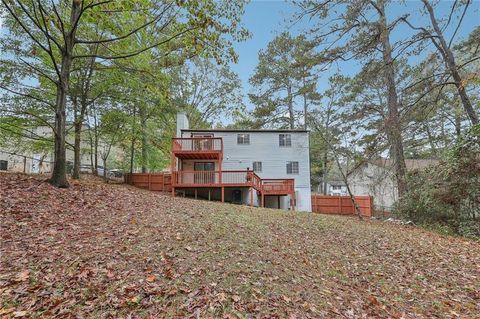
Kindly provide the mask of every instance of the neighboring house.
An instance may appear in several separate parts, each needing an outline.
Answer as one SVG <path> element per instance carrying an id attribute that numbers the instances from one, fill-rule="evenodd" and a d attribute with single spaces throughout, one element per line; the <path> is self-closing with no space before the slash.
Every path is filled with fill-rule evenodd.
<path id="1" fill-rule="evenodd" d="M 3 149 L 4 150 L 0 150 L 0 171 L 22 172 L 29 173 L 37 172 L 42 173 L 51 171 L 51 163 L 42 159 L 41 157 L 32 157 L 36 154 L 23 154 L 23 152 L 20 154 Z"/>
<path id="2" fill-rule="evenodd" d="M 326 183 L 327 185 L 327 195 L 334 196 L 344 196 L 348 195 L 348 191 L 345 182 L 341 181 L 330 181 Z"/>
<path id="3" fill-rule="evenodd" d="M 177 118 L 177 137 L 173 139 L 172 152 L 172 190 L 174 195 L 179 193 L 191 196 L 207 198 L 256 206 L 305 211 L 311 211 L 310 167 L 309 154 L 309 133 L 305 130 L 248 130 L 226 129 L 190 129 L 185 113 L 178 113 Z"/>
<path id="4" fill-rule="evenodd" d="M 348 176 L 348 183 L 353 194 L 358 196 L 367 195 L 373 196 L 376 209 L 380 210 L 391 211 L 392 206 L 398 200 L 398 193 L 394 173 L 393 161 L 388 159 L 382 159 L 363 163 L 354 169 Z M 417 169 L 421 169 L 438 164 L 438 160 L 426 159 L 407 159 L 405 161 L 407 172 Z"/>
<path id="5" fill-rule="evenodd" d="M 33 143 L 29 138 L 25 137 L 23 143 L 17 141 L 13 144 L 0 145 L 0 171 L 5 171 L 31 173 L 51 173 L 53 166 L 53 144 L 44 143 L 43 147 L 27 147 L 23 144 Z M 81 147 L 81 154 L 80 161 L 83 166 L 91 166 L 91 153 L 90 142 L 87 135 L 88 126 L 84 125 L 82 134 Z M 51 127 L 45 125 L 31 128 L 25 133 L 37 140 L 44 138 L 51 138 L 53 134 Z M 71 147 L 67 147 L 66 151 L 67 167 L 73 167 L 74 152 Z M 74 144 L 73 127 L 69 126 L 67 130 L 67 144 Z M 103 165 L 101 155 L 102 150 L 100 142 L 99 148 L 98 161 L 98 165 Z M 110 158 L 117 156 L 117 150 L 113 147 Z M 36 152 L 31 150 L 36 148 Z"/>

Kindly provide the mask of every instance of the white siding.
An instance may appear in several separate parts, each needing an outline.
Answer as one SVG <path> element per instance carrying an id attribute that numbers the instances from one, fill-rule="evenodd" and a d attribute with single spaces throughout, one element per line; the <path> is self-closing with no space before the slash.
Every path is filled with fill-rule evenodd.
<path id="1" fill-rule="evenodd" d="M 241 132 L 213 131 L 214 136 L 223 138 L 224 154 L 222 165 L 222 170 L 253 169 L 253 161 L 262 161 L 262 172 L 256 173 L 262 178 L 295 178 L 295 189 L 298 195 L 296 210 L 303 211 L 311 211 L 310 167 L 309 150 L 309 137 L 308 132 L 291 132 L 292 143 L 291 147 L 279 147 L 279 134 L 285 134 L 280 132 Z M 286 174 L 286 168 L 287 161 L 299 161 L 299 174 Z M 250 144 L 246 145 L 241 145 L 237 144 L 237 134 L 246 133 L 250 134 Z M 191 132 L 185 129 L 182 133 L 182 137 L 190 137 Z"/>
<path id="2" fill-rule="evenodd" d="M 384 168 L 368 163 L 361 167 L 360 167 L 352 174 L 348 178 L 352 193 L 359 196 L 366 195 L 373 196 L 375 205 L 377 209 L 383 209 L 390 210 L 398 197 L 396 188 L 392 172 Z"/>

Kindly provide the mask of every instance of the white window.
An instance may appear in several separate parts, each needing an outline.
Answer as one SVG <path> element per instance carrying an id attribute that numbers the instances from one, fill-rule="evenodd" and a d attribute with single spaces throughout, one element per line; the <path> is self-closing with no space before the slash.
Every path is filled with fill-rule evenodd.
<path id="1" fill-rule="evenodd" d="M 279 134 L 279 146 L 282 147 L 291 147 L 291 134 Z"/>
<path id="2" fill-rule="evenodd" d="M 287 174 L 299 174 L 299 163 L 296 161 L 288 161 L 286 165 L 286 170 Z"/>
<path id="3" fill-rule="evenodd" d="M 339 185 L 332 185 L 332 189 L 335 190 L 341 190 L 341 186 Z"/>
<path id="4" fill-rule="evenodd" d="M 258 161 L 254 161 L 256 162 L 253 162 L 253 171 L 256 172 L 262 172 L 262 162 Z"/>
<path id="5" fill-rule="evenodd" d="M 237 144 L 241 144 L 245 145 L 250 144 L 249 134 L 238 134 L 237 137 Z"/>

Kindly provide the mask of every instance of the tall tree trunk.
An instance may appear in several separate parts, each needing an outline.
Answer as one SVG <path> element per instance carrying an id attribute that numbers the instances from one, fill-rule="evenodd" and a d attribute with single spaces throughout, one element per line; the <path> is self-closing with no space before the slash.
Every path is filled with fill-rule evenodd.
<path id="1" fill-rule="evenodd" d="M 65 34 L 64 33 L 65 42 L 65 46 L 62 51 L 62 55 L 59 81 L 57 85 L 57 90 L 55 110 L 55 160 L 52 175 L 49 181 L 53 186 L 64 188 L 69 187 L 66 173 L 66 109 L 67 97 L 69 86 L 70 71 L 73 59 L 73 50 L 75 43 L 75 37 L 76 29 L 78 25 L 77 22 L 81 13 L 82 7 L 82 3 L 79 1 L 73 1 L 70 16 L 70 24 L 74 28 Z"/>
<path id="2" fill-rule="evenodd" d="M 81 137 L 82 121 L 81 123 L 78 119 L 74 121 L 74 157 L 73 172 L 72 177 L 75 179 L 79 179 L 80 177 L 81 154 Z"/>
<path id="3" fill-rule="evenodd" d="M 307 122 L 308 120 L 308 110 L 307 97 L 307 93 L 305 92 L 303 93 L 304 111 L 304 129 L 307 130 L 308 126 Z M 305 77 L 302 78 L 303 82 L 303 87 L 305 91 L 306 89 L 306 82 Z M 305 70 L 304 71 L 305 73 Z"/>
<path id="4" fill-rule="evenodd" d="M 79 120 L 78 99 L 76 95 L 72 95 L 74 96 L 71 96 L 71 101 L 73 105 L 74 117 L 74 156 L 73 167 L 72 178 L 75 179 L 79 179 L 80 175 L 80 137 L 81 125 L 79 129 L 78 124 Z"/>
<path id="5" fill-rule="evenodd" d="M 323 155 L 322 172 L 322 191 L 324 195 L 327 195 L 327 165 L 328 155 L 328 151 L 326 148 Z"/>
<path id="6" fill-rule="evenodd" d="M 88 66 L 85 76 L 81 75 L 80 78 L 82 79 L 79 92 L 80 94 L 80 105 L 78 105 L 78 96 L 75 95 L 72 99 L 74 106 L 74 132 L 75 136 L 74 145 L 74 159 L 73 172 L 72 177 L 75 179 L 79 179 L 80 175 L 81 157 L 81 136 L 82 128 L 89 105 L 88 97 L 90 93 L 91 84 L 90 86 L 92 77 L 94 73 L 95 62 L 95 58 L 92 57 Z M 98 44 L 93 47 L 93 54 L 97 54 Z"/>
<path id="7" fill-rule="evenodd" d="M 398 98 L 396 89 L 395 74 L 395 69 L 394 62 L 392 58 L 392 51 L 389 36 L 389 32 L 385 12 L 385 4 L 383 0 L 378 0 L 377 5 L 379 10 L 380 18 L 379 22 L 382 29 L 381 38 L 381 42 L 383 49 L 384 75 L 388 91 L 388 97 L 387 101 L 388 109 L 388 116 L 385 125 L 388 139 L 391 145 L 391 153 L 394 163 L 394 169 L 398 192 L 398 196 L 402 197 L 406 191 L 406 184 L 405 179 L 406 169 L 404 157 L 403 143 L 401 133 L 401 125 L 398 107 Z"/>
<path id="8" fill-rule="evenodd" d="M 147 171 L 148 157 L 147 146 L 148 142 L 147 137 L 147 129 L 146 125 L 147 121 L 144 107 L 140 107 L 139 111 L 141 126 L 141 146 L 142 168 L 142 173 L 146 173 Z"/>
<path id="9" fill-rule="evenodd" d="M 132 125 L 131 136 L 132 140 L 131 141 L 130 167 L 130 174 L 132 174 L 134 170 L 134 164 L 135 146 L 135 126 L 136 108 L 134 104 L 133 109 L 133 120 Z"/>
<path id="10" fill-rule="evenodd" d="M 460 76 L 456 62 L 453 53 L 450 48 L 447 44 L 444 37 L 443 33 L 439 27 L 433 9 L 428 0 L 422 0 L 427 10 L 428 10 L 432 25 L 438 38 L 439 44 L 433 39 L 432 40 L 436 46 L 443 58 L 447 68 L 453 78 L 464 108 L 473 125 L 479 124 L 479 118 L 474 109 L 470 101 L 465 89 L 465 84 Z"/>
<path id="11" fill-rule="evenodd" d="M 287 88 L 287 92 L 288 96 L 287 95 L 288 103 L 289 121 L 290 130 L 291 129 L 293 130 L 295 125 L 294 124 L 294 117 L 293 102 L 292 89 L 290 84 Z"/>
<path id="12" fill-rule="evenodd" d="M 98 176 L 98 149 L 99 141 L 98 130 L 98 126 L 97 113 L 94 104 L 92 104 L 91 111 L 92 109 L 93 119 L 93 158 L 92 169 L 92 173 L 94 176 Z"/>
<path id="13" fill-rule="evenodd" d="M 323 191 L 324 195 L 327 195 L 327 179 L 328 173 L 327 169 L 328 165 L 328 153 L 330 149 L 330 133 L 329 135 L 331 108 L 330 110 L 331 102 L 330 101 L 326 116 L 324 130 L 325 137 L 324 138 L 325 144 L 323 158 Z"/>
<path id="14" fill-rule="evenodd" d="M 431 132 L 429 124 L 427 120 L 426 119 L 424 123 L 425 130 L 427 134 L 428 142 L 430 146 L 431 150 L 431 155 L 432 153 L 433 157 L 437 158 L 438 153 L 437 152 L 437 148 L 435 145 L 434 137 Z"/>
<path id="15" fill-rule="evenodd" d="M 102 158 L 103 162 L 103 178 L 106 182 L 107 178 L 107 158 Z"/>
<path id="16" fill-rule="evenodd" d="M 90 165 L 92 170 L 92 174 L 93 174 L 94 162 L 94 140 L 92 135 L 91 128 L 89 128 L 88 132 L 89 132 L 90 150 Z"/>
<path id="17" fill-rule="evenodd" d="M 60 82 L 57 86 L 56 108 L 55 117 L 55 145 L 54 149 L 55 153 L 54 160 L 54 165 L 51 178 L 50 177 L 49 183 L 57 187 L 64 188 L 70 187 L 67 179 L 66 162 L 66 106 L 68 86 L 69 76 L 72 59 L 68 54 L 62 59 L 61 74 Z"/>

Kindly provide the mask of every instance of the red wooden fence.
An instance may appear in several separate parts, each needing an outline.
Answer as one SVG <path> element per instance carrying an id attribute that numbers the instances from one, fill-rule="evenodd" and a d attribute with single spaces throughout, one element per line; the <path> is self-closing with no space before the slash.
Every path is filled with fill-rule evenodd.
<path id="1" fill-rule="evenodd" d="M 311 198 L 312 204 L 312 211 L 318 213 L 329 214 L 350 215 L 354 215 L 356 214 L 352 199 L 348 196 L 326 196 L 322 195 L 312 194 Z M 355 200 L 360 209 L 362 216 L 369 217 L 373 215 L 373 196 L 355 196 Z"/>
<path id="2" fill-rule="evenodd" d="M 147 189 L 152 191 L 156 191 L 171 192 L 171 173 L 134 173 L 132 174 L 125 174 L 125 183 L 141 188 Z"/>

